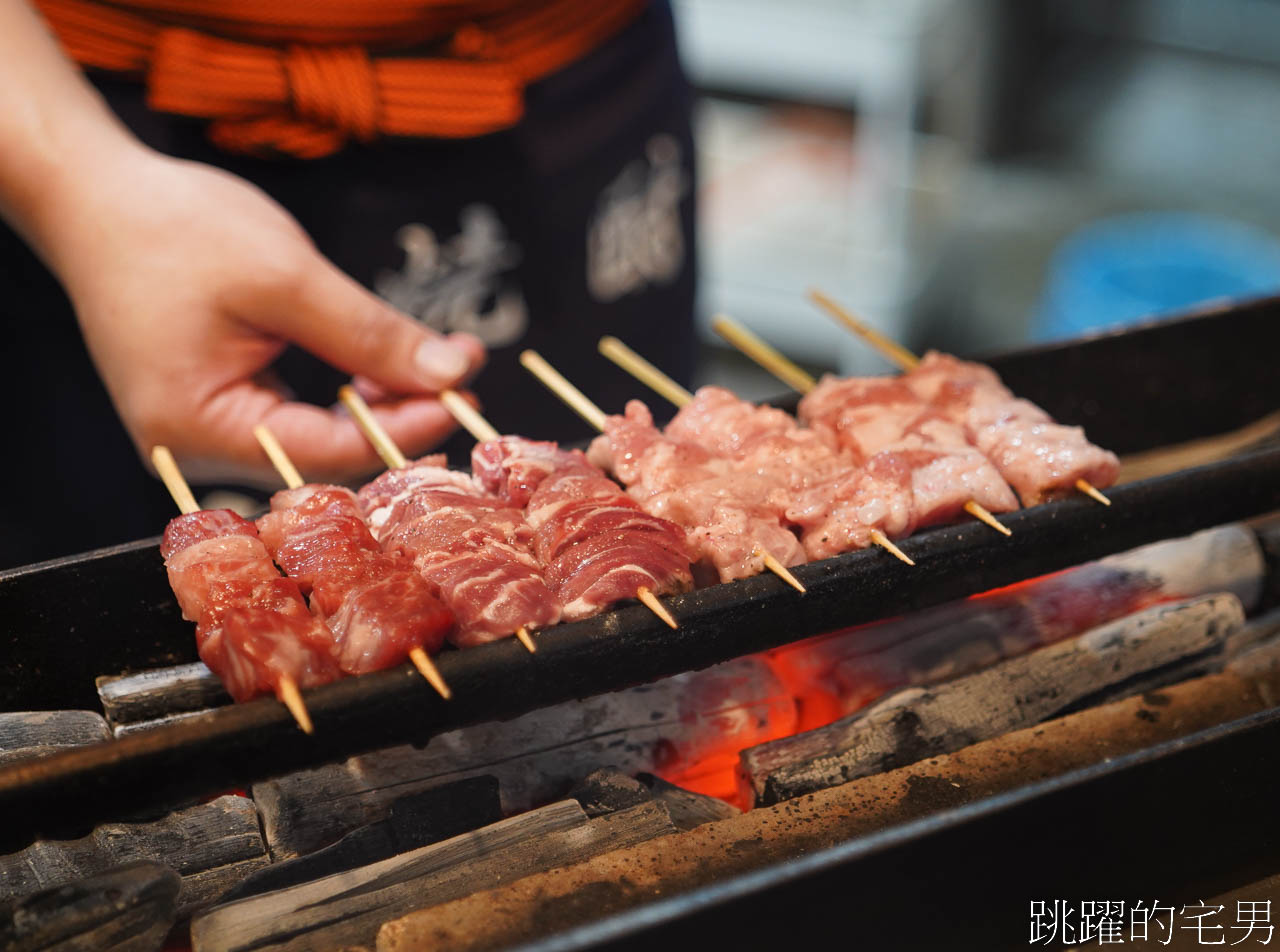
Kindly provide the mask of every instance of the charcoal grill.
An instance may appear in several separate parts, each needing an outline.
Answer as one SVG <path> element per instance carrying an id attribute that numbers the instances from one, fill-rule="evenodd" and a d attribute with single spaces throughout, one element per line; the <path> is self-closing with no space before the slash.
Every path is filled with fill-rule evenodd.
<path id="1" fill-rule="evenodd" d="M 1209 465 L 1112 489 L 1110 509 L 1078 497 L 1002 516 L 1014 535 L 1008 540 L 977 524 L 929 530 L 902 544 L 918 565 L 910 569 L 878 550 L 857 552 L 795 569 L 809 591 L 801 596 L 773 576 L 761 576 L 674 597 L 668 604 L 682 624 L 673 632 L 639 606 L 544 631 L 533 657 L 512 640 L 443 655 L 437 660 L 456 697 L 446 704 L 408 667 L 329 684 L 306 695 L 317 733 L 302 736 L 282 706 L 270 700 L 228 706 L 115 740 L 0 768 L 0 808 L 24 820 L 0 833 L 0 848 L 17 849 L 36 836 L 76 836 L 97 822 L 244 785 L 267 777 L 397 743 L 423 743 L 444 729 L 515 716 L 538 707 L 618 689 L 839 628 L 907 612 L 1014 582 L 1132 547 L 1280 508 L 1280 447 L 1272 446 Z M 1280 337 L 1280 298 L 1267 298 L 1118 332 L 989 358 L 1014 392 L 1034 400 L 1063 422 L 1084 424 L 1094 440 L 1123 454 L 1178 443 L 1245 425 L 1280 406 L 1280 377 L 1273 369 Z M 191 626 L 179 619 L 154 539 L 0 573 L 0 613 L 8 675 L 0 689 L 3 710 L 95 707 L 94 676 L 194 660 Z"/>

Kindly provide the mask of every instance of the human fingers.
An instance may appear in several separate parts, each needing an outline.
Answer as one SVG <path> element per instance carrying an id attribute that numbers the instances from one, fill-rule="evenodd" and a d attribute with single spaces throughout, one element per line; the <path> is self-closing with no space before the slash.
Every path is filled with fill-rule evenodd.
<path id="1" fill-rule="evenodd" d="M 269 412 L 264 421 L 273 431 L 301 471 L 318 475 L 307 478 L 344 481 L 361 476 L 386 466 L 355 422 L 343 409 L 321 409 L 308 404 L 282 403 Z M 453 418 L 436 399 L 428 397 L 403 397 L 371 405 L 372 412 L 394 443 L 409 460 L 421 456 L 447 438 L 458 427 Z"/>
<path id="2" fill-rule="evenodd" d="M 246 381 L 217 394 L 188 425 L 179 449 L 197 478 L 237 480 L 267 487 L 279 486 L 279 481 L 252 432 L 260 422 L 269 428 L 303 477 L 310 481 L 346 481 L 373 472 L 384 465 L 358 426 L 343 410 L 284 400 L 277 391 L 253 381 Z M 420 455 L 447 437 L 457 425 L 437 400 L 429 397 L 405 397 L 376 404 L 373 411 L 398 447 L 410 457 Z"/>
<path id="3" fill-rule="evenodd" d="M 342 370 L 368 378 L 389 393 L 409 394 L 432 393 L 462 385 L 485 363 L 484 345 L 470 335 L 440 335 L 391 307 L 315 253 L 310 252 L 294 270 L 293 277 L 254 300 L 234 309 L 237 317 L 268 333 L 291 341 Z"/>

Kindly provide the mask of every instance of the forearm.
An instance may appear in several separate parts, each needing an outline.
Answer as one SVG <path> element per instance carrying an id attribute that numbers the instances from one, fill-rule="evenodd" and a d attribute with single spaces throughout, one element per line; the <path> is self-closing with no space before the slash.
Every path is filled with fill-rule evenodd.
<path id="1" fill-rule="evenodd" d="M 0 1 L 0 212 L 57 273 L 61 273 L 62 235 L 76 226 L 75 213 L 82 196 L 110 181 L 116 166 L 145 151 L 143 146 L 123 127 L 73 63 L 68 60 L 38 14 L 23 0 Z"/>

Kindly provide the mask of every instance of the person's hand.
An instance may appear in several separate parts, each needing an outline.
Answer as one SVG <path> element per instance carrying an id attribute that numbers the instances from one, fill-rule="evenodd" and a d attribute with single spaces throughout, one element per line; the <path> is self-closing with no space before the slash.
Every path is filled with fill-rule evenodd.
<path id="1" fill-rule="evenodd" d="M 168 444 L 191 477 L 279 484 L 250 430 L 259 422 L 269 425 L 306 479 L 344 479 L 368 472 L 378 465 L 371 447 L 345 412 L 290 401 L 271 377 L 269 367 L 289 341 L 369 383 L 364 392 L 380 397 L 374 408 L 395 441 L 412 457 L 437 443 L 455 427 L 451 417 L 431 394 L 463 384 L 484 363 L 484 346 L 468 335 L 439 336 L 396 311 L 343 274 L 318 253 L 293 218 L 254 187 L 229 173 L 130 147 L 102 160 L 92 186 L 57 202 L 56 220 L 43 222 L 49 258 L 72 299 L 93 358 L 132 439 L 145 460 L 154 443 Z"/>

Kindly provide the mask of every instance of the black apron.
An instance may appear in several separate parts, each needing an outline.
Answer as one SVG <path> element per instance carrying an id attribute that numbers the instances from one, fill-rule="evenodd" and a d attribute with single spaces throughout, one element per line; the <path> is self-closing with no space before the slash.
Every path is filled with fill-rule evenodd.
<path id="1" fill-rule="evenodd" d="M 616 334 L 686 383 L 694 366 L 694 178 L 689 89 L 678 62 L 669 9 L 660 2 L 618 36 L 579 62 L 527 89 L 525 119 L 510 131 L 471 140 L 386 140 L 315 161 L 263 160 L 222 154 L 206 141 L 202 123 L 147 111 L 138 85 L 109 79 L 97 81 L 112 106 L 143 141 L 165 153 L 221 166 L 256 184 L 291 212 L 336 266 L 439 331 L 467 330 L 490 346 L 490 363 L 473 385 L 497 429 L 547 439 L 578 440 L 590 435 L 586 426 L 517 365 L 517 354 L 535 347 L 607 411 L 619 411 L 630 396 L 657 400 L 595 351 L 600 335 Z M 0 567 L 19 565 L 159 533 L 175 510 L 164 489 L 143 469 L 91 363 L 66 298 L 55 280 L 7 228 L 0 235 L 0 296 L 11 343 L 2 385 L 7 406 L 29 412 L 16 426 L 0 499 Z M 345 376 L 293 349 L 277 363 L 282 375 L 303 400 L 330 405 Z M 464 462 L 472 441 L 462 433 L 445 445 L 453 461 Z"/>

